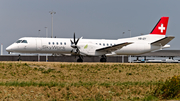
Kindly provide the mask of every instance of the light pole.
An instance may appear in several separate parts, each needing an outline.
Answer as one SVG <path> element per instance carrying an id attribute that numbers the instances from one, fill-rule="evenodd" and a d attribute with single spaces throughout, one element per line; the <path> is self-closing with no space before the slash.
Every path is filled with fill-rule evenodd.
<path id="1" fill-rule="evenodd" d="M 38 30 L 39 38 L 40 36 L 40 31 L 42 30 Z"/>
<path id="2" fill-rule="evenodd" d="M 37 56 L 38 54 L 38 63 L 40 60 L 40 56 L 38 52 Z M 40 36 L 40 31 L 42 30 L 38 30 L 39 38 Z"/>
<path id="3" fill-rule="evenodd" d="M 3 55 L 3 44 L 1 44 L 1 55 Z"/>
<path id="4" fill-rule="evenodd" d="M 124 55 L 122 55 L 122 63 L 124 63 Z M 122 34 L 122 39 L 123 37 L 123 36 L 125 33 L 124 31 Z"/>
<path id="5" fill-rule="evenodd" d="M 51 25 L 52 23 L 51 27 L 52 27 L 51 31 L 52 29 L 52 34 L 51 38 L 53 38 L 53 19 L 53 14 L 56 14 L 56 12 L 54 12 L 53 10 L 49 12 L 51 14 L 52 20 Z"/>
<path id="6" fill-rule="evenodd" d="M 131 37 L 131 30 L 127 30 L 130 32 L 130 39 Z M 131 62 L 131 54 L 130 56 L 130 64 Z"/>
<path id="7" fill-rule="evenodd" d="M 124 31 L 122 34 L 122 39 L 125 33 Z"/>
<path id="8" fill-rule="evenodd" d="M 46 39 L 48 36 L 48 29 L 49 28 L 45 27 L 46 33 Z"/>
<path id="9" fill-rule="evenodd" d="M 49 28 L 45 27 L 46 31 L 46 39 L 48 36 L 48 29 Z M 46 53 L 46 62 L 48 62 L 48 55 Z"/>
<path id="10" fill-rule="evenodd" d="M 130 31 L 130 38 L 131 36 L 131 30 L 127 30 Z"/>

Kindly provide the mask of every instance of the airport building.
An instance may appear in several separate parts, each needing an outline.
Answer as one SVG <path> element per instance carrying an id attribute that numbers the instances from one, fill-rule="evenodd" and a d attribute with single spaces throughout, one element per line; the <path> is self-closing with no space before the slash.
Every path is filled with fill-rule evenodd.
<path id="1" fill-rule="evenodd" d="M 142 61 L 138 59 L 142 57 L 145 58 L 142 60 L 146 61 L 146 59 L 148 63 L 148 61 L 155 62 L 159 62 L 157 61 L 162 62 L 180 62 L 179 60 L 173 58 L 179 58 L 180 56 L 180 50 L 159 50 L 159 51 L 147 53 L 139 55 L 136 55 L 132 57 L 136 57 L 136 61 Z M 164 60 L 157 60 L 157 56 L 159 58 L 167 58 Z M 150 58 L 154 57 L 153 58 L 155 59 L 148 59 Z"/>

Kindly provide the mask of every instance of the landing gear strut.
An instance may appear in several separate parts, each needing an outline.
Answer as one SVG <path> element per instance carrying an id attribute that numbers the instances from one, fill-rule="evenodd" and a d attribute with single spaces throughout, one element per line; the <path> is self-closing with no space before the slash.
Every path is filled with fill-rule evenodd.
<path id="1" fill-rule="evenodd" d="M 21 61 L 21 55 L 19 54 L 17 61 Z"/>
<path id="2" fill-rule="evenodd" d="M 102 55 L 100 61 L 101 62 L 106 62 L 107 60 L 107 59 L 106 55 Z"/>
<path id="3" fill-rule="evenodd" d="M 78 57 L 77 62 L 83 62 L 83 56 L 79 56 L 79 59 Z"/>

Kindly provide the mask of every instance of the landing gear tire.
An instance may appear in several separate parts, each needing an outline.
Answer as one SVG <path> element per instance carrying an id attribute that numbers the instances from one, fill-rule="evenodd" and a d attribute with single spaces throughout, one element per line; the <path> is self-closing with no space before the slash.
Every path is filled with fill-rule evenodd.
<path id="1" fill-rule="evenodd" d="M 78 59 L 77 58 L 77 62 L 83 62 L 83 56 L 80 55 Z"/>
<path id="2" fill-rule="evenodd" d="M 83 62 L 83 59 L 79 58 L 78 60 L 77 58 L 77 62 Z"/>
<path id="3" fill-rule="evenodd" d="M 102 58 L 101 57 L 100 62 L 106 62 L 106 58 Z"/>
<path id="4" fill-rule="evenodd" d="M 101 62 L 106 62 L 107 60 L 107 59 L 106 55 L 102 55 L 100 61 Z"/>

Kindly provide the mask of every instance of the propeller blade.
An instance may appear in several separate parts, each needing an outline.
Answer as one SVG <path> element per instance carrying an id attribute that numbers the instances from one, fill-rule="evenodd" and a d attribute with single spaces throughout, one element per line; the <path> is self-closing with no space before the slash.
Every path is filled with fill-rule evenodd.
<path id="1" fill-rule="evenodd" d="M 74 44 L 76 42 L 75 39 L 75 31 L 74 34 Z"/>
<path id="2" fill-rule="evenodd" d="M 72 45 L 74 43 L 72 42 L 74 41 L 70 40 L 71 42 Z"/>
<path id="3" fill-rule="evenodd" d="M 78 38 L 78 39 L 75 43 L 76 46 L 80 38 Z"/>

